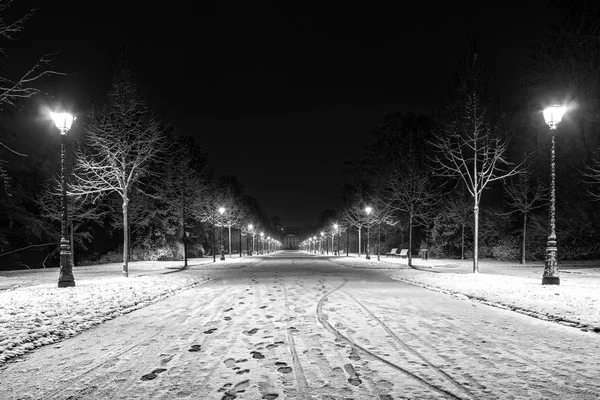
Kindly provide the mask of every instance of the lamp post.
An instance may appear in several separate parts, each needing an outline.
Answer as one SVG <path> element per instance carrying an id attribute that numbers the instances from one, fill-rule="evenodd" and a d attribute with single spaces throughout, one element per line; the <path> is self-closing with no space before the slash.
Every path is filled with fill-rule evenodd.
<path id="1" fill-rule="evenodd" d="M 223 240 L 223 224 L 221 219 L 220 239 L 220 249 L 221 255 L 220 260 L 225 260 L 224 251 Z M 225 209 L 224 207 L 220 207 L 219 210 L 218 210 L 222 217 L 225 211 Z"/>
<path id="2" fill-rule="evenodd" d="M 249 224 L 248 226 L 248 230 L 252 237 L 251 247 L 249 248 L 248 255 L 251 256 L 252 256 L 252 254 L 254 246 L 254 235 L 253 224 Z"/>
<path id="3" fill-rule="evenodd" d="M 366 259 L 370 259 L 370 222 L 368 219 L 372 210 L 372 208 L 368 206 L 365 209 L 365 211 L 367 215 L 367 236 L 366 255 Z"/>
<path id="4" fill-rule="evenodd" d="M 58 282 L 58 287 L 75 287 L 75 282 L 73 274 L 71 259 L 71 245 L 68 236 L 68 206 L 66 189 L 65 156 L 66 133 L 71 129 L 72 122 L 76 119 L 68 113 L 56 113 L 52 112 L 51 116 L 56 126 L 59 130 L 61 135 L 61 181 L 62 203 L 61 235 L 60 246 L 60 266 Z"/>
<path id="5" fill-rule="evenodd" d="M 550 216 L 550 230 L 547 242 L 545 264 L 542 281 L 542 285 L 560 285 L 560 279 L 558 275 L 557 250 L 557 240 L 555 230 L 555 137 L 554 133 L 558 124 L 562 119 L 562 117 L 566 111 L 566 107 L 554 105 L 547 108 L 543 111 L 544 118 L 550 128 L 551 138 L 551 154 L 550 167 L 551 179 Z"/>

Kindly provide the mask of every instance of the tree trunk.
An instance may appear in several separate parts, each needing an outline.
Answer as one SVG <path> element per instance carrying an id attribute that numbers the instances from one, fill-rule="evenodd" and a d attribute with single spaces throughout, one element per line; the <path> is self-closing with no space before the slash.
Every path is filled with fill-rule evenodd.
<path id="1" fill-rule="evenodd" d="M 522 246 L 521 260 L 521 264 L 525 264 L 526 262 L 526 231 L 527 217 L 527 213 L 524 213 L 523 226 Z"/>
<path id="2" fill-rule="evenodd" d="M 408 266 L 412 266 L 412 240 L 413 220 L 413 215 L 411 212 L 409 215 L 409 230 L 408 234 L 409 238 L 408 245 L 408 251 L 407 255 L 408 259 Z"/>
<path id="3" fill-rule="evenodd" d="M 358 256 L 360 259 L 361 255 L 361 233 L 362 227 L 359 227 L 358 232 Z"/>
<path id="4" fill-rule="evenodd" d="M 232 256 L 232 244 L 231 240 L 232 238 L 231 229 L 231 225 L 229 225 L 228 228 L 228 240 L 229 258 L 233 257 Z"/>
<path id="5" fill-rule="evenodd" d="M 240 227 L 239 232 L 239 256 L 242 257 L 242 230 Z"/>
<path id="6" fill-rule="evenodd" d="M 125 190 L 124 194 L 123 205 L 122 204 L 123 210 L 123 230 L 124 234 L 123 249 L 123 270 L 122 272 L 125 277 L 128 277 L 128 270 L 129 252 L 128 217 L 128 202 L 127 193 Z"/>
<path id="7" fill-rule="evenodd" d="M 478 267 L 478 231 L 479 225 L 478 227 L 479 222 L 478 217 L 478 205 L 474 205 L 474 239 L 473 262 L 473 273 L 477 273 L 479 272 Z"/>
<path id="8" fill-rule="evenodd" d="M 185 217 L 183 213 L 182 216 L 182 236 L 183 250 L 184 264 L 184 268 L 188 268 L 187 249 L 187 239 L 186 232 Z"/>
<path id="9" fill-rule="evenodd" d="M 346 251 L 346 255 L 348 258 L 349 254 L 349 229 L 346 233 L 346 240 L 347 244 Z M 339 237 L 339 241 L 340 241 L 339 245 L 341 246 L 341 233 L 340 231 Z M 338 249 L 338 254 L 341 249 L 339 247 Z"/>
<path id="10" fill-rule="evenodd" d="M 380 252 L 381 234 L 381 226 L 379 223 L 378 228 L 378 234 L 377 251 L 377 258 L 379 262 L 380 260 Z"/>
<path id="11" fill-rule="evenodd" d="M 464 256 L 465 238 L 465 224 L 463 220 L 461 228 L 461 260 L 464 260 Z"/>

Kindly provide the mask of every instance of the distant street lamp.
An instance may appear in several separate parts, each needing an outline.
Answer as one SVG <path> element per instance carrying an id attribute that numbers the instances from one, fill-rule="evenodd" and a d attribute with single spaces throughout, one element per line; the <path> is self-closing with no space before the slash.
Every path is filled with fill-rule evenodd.
<path id="1" fill-rule="evenodd" d="M 560 285 L 560 279 L 558 275 L 557 250 L 557 240 L 555 230 L 555 137 L 554 133 L 558 124 L 561 120 L 566 111 L 566 107 L 554 105 L 547 108 L 543 111 L 544 118 L 550 128 L 551 138 L 551 159 L 550 164 L 551 168 L 551 186 L 550 209 L 550 230 L 547 242 L 545 265 L 543 274 L 542 285 Z"/>
<path id="2" fill-rule="evenodd" d="M 220 260 L 224 261 L 225 259 L 224 253 L 223 238 L 223 222 L 221 218 L 220 240 L 220 249 L 221 255 Z M 220 207 L 219 210 L 218 210 L 221 215 L 221 217 L 224 215 L 225 209 L 224 207 Z"/>
<path id="3" fill-rule="evenodd" d="M 367 206 L 365 209 L 366 215 L 367 213 L 367 238 L 366 255 L 366 259 L 370 259 L 370 253 L 369 255 L 370 249 L 370 223 L 368 219 L 372 209 L 371 207 Z"/>
<path id="4" fill-rule="evenodd" d="M 52 112 L 51 115 L 56 127 L 60 130 L 61 138 L 61 180 L 62 202 L 61 236 L 60 245 L 60 265 L 58 283 L 58 288 L 69 287 L 74 287 L 75 285 L 71 261 L 71 245 L 68 236 L 68 206 L 66 188 L 65 157 L 66 158 L 65 150 L 66 134 L 70 129 L 75 118 L 69 113 L 56 113 Z"/>

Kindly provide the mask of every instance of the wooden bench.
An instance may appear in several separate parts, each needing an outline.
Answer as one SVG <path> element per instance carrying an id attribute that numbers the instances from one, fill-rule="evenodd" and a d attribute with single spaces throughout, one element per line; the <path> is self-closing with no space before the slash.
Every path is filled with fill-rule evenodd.
<path id="1" fill-rule="evenodd" d="M 393 257 L 397 255 L 397 252 L 398 248 L 392 248 L 389 252 L 385 254 L 386 257 L 390 255 Z"/>
<path id="2" fill-rule="evenodd" d="M 401 249 L 400 253 L 398 253 L 398 256 L 402 258 L 404 257 L 408 257 L 408 249 Z"/>

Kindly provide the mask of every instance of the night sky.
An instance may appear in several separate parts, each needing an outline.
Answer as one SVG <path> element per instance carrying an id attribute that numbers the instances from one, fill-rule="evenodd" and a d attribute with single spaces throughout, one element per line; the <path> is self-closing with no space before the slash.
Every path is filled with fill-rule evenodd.
<path id="1" fill-rule="evenodd" d="M 93 7 L 82 1 L 22 2 L 40 7 L 16 42 L 4 47 L 13 64 L 30 62 L 43 53 L 61 51 L 55 58 L 55 68 L 70 75 L 47 81 L 46 90 L 75 113 L 83 112 L 86 102 L 96 101 L 108 88 L 112 54 L 124 40 L 134 52 L 136 72 L 151 106 L 181 133 L 200 137 L 212 166 L 218 173 L 236 175 L 245 187 L 246 193 L 257 198 L 268 214 L 281 216 L 285 226 L 314 225 L 321 210 L 336 207 L 344 163 L 359 156 L 372 130 L 385 115 L 399 110 L 429 113 L 440 110 L 462 53 L 469 49 L 469 34 L 474 34 L 480 42 L 485 60 L 490 64 L 503 99 L 509 101 L 524 67 L 529 47 L 561 19 L 550 0 L 542 0 L 438 4 L 441 2 L 416 2 L 407 8 L 402 1 L 393 7 L 378 6 L 374 3 L 358 3 L 354 6 L 313 6 L 298 2 L 283 6 L 238 5 L 226 1 L 209 7 L 202 2 L 147 2 L 125 7 L 124 1 L 100 1 Z M 22 134 L 35 138 L 42 130 L 30 123 Z M 38 119 L 25 112 L 20 118 Z"/>

